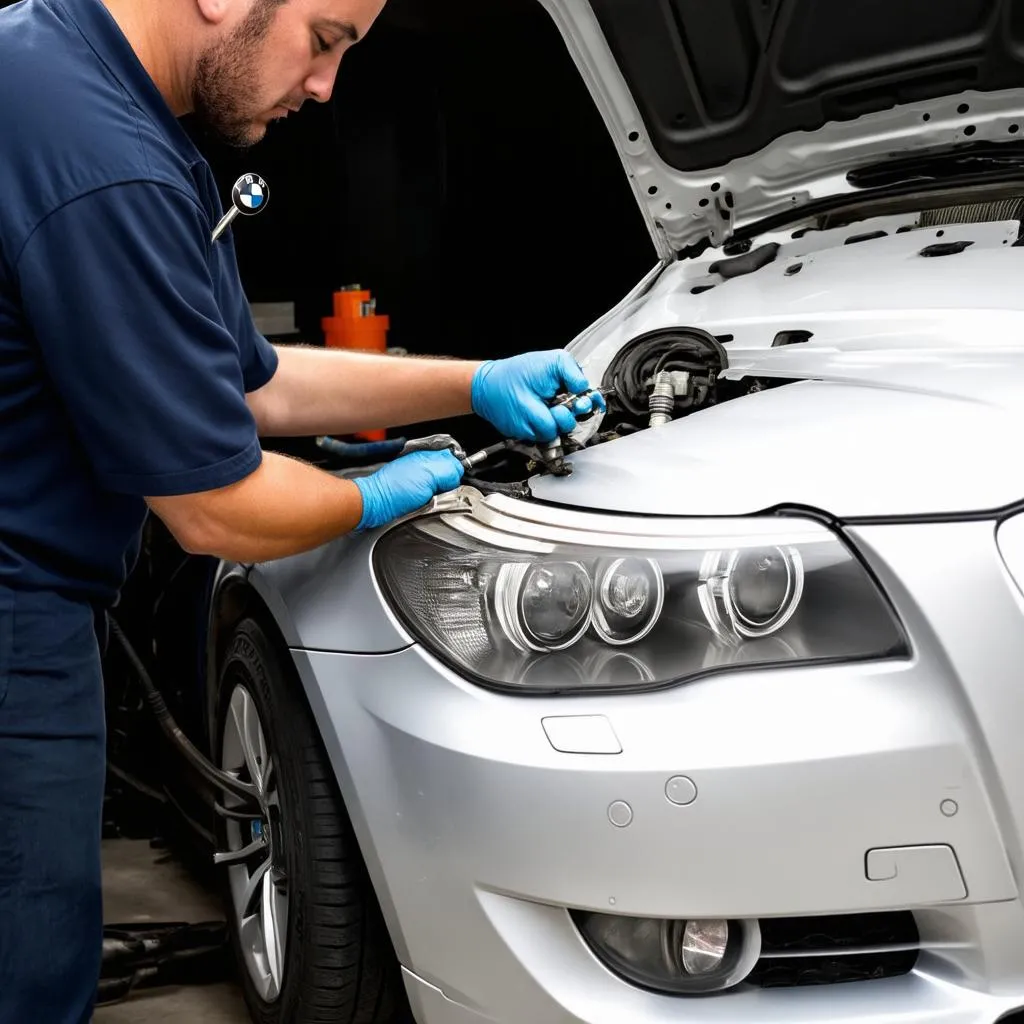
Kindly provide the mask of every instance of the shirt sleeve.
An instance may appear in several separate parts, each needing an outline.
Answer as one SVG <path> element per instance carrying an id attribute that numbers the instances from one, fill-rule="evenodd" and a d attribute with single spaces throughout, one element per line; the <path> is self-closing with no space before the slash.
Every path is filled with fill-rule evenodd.
<path id="1" fill-rule="evenodd" d="M 239 341 L 226 326 L 210 271 L 210 229 L 201 208 L 182 190 L 152 182 L 132 182 L 95 191 L 59 208 L 37 227 L 23 248 L 16 265 L 25 315 L 40 347 L 42 359 L 98 480 L 107 490 L 152 497 L 198 492 L 229 485 L 252 473 L 262 458 L 254 419 L 245 402 L 246 378 L 260 383 L 274 372 L 264 349 L 244 363 Z"/>
<path id="2" fill-rule="evenodd" d="M 247 329 L 250 339 L 249 345 L 242 352 L 243 378 L 246 393 L 257 390 L 269 382 L 276 372 L 279 362 L 278 352 L 257 329 L 252 319 L 251 313 L 247 312 Z"/>
<path id="3" fill-rule="evenodd" d="M 246 393 L 256 391 L 269 382 L 278 368 L 279 360 L 277 351 L 257 328 L 250 307 L 240 286 L 237 261 L 232 237 L 229 231 L 218 244 L 223 248 L 218 262 L 219 272 L 222 276 L 221 293 L 230 297 L 231 309 L 225 311 L 228 324 L 237 324 L 244 386 Z"/>

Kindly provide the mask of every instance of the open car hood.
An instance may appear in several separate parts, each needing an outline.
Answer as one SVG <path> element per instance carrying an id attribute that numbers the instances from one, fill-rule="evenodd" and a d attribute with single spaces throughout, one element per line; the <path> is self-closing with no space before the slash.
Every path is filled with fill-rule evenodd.
<path id="1" fill-rule="evenodd" d="M 722 244 L 767 219 L 798 218 L 827 202 L 864 193 L 933 185 L 939 179 L 991 180 L 995 173 L 1024 180 L 1024 6 L 1015 0 L 860 0 L 845 4 L 827 0 L 540 0 L 558 25 L 616 143 L 662 258 L 696 247 Z M 919 160 L 932 152 L 946 156 L 938 162 Z"/>

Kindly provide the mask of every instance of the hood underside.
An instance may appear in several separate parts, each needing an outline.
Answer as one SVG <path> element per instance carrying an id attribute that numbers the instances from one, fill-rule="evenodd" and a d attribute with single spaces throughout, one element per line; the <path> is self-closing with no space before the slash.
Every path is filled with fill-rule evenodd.
<path id="1" fill-rule="evenodd" d="M 816 0 L 591 0 L 592 6 L 641 113 L 655 149 L 669 165 L 683 171 L 716 168 L 761 149 L 780 136 L 885 110 L 895 105 L 961 94 L 964 90 L 995 91 L 1020 86 L 1024 53 L 1024 6 L 1004 0 L 860 0 L 850 3 Z"/>
<path id="2" fill-rule="evenodd" d="M 559 25 L 616 142 L 661 253 L 666 256 L 702 242 L 717 245 L 762 219 L 798 211 L 814 202 L 902 184 L 927 185 L 929 174 L 918 167 L 903 182 L 863 180 L 849 174 L 912 153 L 1013 143 L 1024 122 L 1024 5 L 1014 0 L 862 0 L 844 5 L 826 0 L 562 0 L 541 0 Z M 982 163 L 966 173 L 983 173 Z"/>

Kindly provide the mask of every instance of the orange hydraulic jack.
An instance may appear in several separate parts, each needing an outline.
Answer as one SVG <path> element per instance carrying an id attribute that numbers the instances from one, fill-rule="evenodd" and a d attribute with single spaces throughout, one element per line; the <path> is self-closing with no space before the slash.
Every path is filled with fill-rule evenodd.
<path id="1" fill-rule="evenodd" d="M 389 316 L 376 314 L 376 301 L 368 290 L 361 289 L 359 285 L 349 285 L 333 293 L 333 316 L 321 318 L 326 347 L 332 347 L 383 353 L 387 351 L 387 333 L 389 326 Z M 357 433 L 358 437 L 370 441 L 385 440 L 386 430 L 370 430 Z"/>

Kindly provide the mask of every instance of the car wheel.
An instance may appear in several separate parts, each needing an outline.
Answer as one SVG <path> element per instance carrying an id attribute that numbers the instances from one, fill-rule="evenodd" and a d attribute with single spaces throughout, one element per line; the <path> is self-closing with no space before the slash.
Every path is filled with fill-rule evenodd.
<path id="1" fill-rule="evenodd" d="M 257 621 L 246 618 L 234 631 L 221 668 L 218 725 L 220 765 L 259 789 L 262 817 L 224 816 L 219 827 L 220 861 L 225 864 L 229 927 L 245 998 L 253 1019 L 261 1024 L 384 1024 L 408 1019 L 398 964 L 320 737 L 294 669 Z"/>

